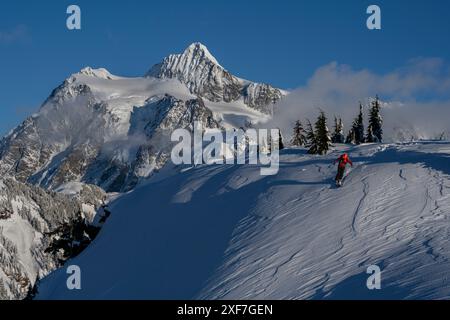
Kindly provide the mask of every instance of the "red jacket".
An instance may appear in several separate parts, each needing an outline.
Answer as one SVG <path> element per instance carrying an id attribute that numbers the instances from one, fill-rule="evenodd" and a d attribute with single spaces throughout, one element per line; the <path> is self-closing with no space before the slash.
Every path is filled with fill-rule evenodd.
<path id="1" fill-rule="evenodd" d="M 348 162 L 352 167 L 353 165 L 353 164 L 349 157 L 345 154 L 343 155 L 341 155 L 337 160 L 336 158 L 335 163 L 338 162 L 339 162 L 339 167 L 344 168 Z"/>

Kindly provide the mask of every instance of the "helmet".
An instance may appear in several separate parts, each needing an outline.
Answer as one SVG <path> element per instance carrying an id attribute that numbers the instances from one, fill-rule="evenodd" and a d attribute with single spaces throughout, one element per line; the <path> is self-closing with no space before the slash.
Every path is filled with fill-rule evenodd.
<path id="1" fill-rule="evenodd" d="M 348 159 L 348 155 L 349 154 L 345 153 L 341 156 L 345 159 Z"/>

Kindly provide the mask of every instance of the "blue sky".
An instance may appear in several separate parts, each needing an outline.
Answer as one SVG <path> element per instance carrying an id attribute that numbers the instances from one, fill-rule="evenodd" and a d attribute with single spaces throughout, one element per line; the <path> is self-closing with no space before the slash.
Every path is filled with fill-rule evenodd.
<path id="1" fill-rule="evenodd" d="M 239 0 L 144 1 L 135 0 L 119 1 L 27 1 L 0 1 L 0 134 L 4 134 L 37 109 L 50 92 L 67 77 L 85 66 L 104 67 L 116 75 L 139 76 L 169 53 L 178 53 L 192 42 L 200 41 L 206 45 L 223 66 L 236 75 L 252 80 L 270 83 L 281 88 L 294 88 L 304 85 L 318 68 L 333 61 L 351 66 L 355 69 L 367 69 L 376 74 L 385 74 L 406 64 L 410 59 L 436 57 L 449 61 L 450 0 L 425 1 L 421 0 L 370 1 L 358 0 L 335 1 L 269 0 Z M 66 29 L 66 7 L 71 4 L 80 5 L 82 12 L 82 31 L 70 31 Z M 369 31 L 365 26 L 367 16 L 366 9 L 369 4 L 378 4 L 382 10 L 382 31 Z"/>

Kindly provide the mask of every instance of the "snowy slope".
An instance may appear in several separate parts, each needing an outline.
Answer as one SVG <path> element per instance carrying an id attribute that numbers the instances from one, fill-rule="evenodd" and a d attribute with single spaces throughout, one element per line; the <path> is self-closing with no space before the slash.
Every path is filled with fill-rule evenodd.
<path id="1" fill-rule="evenodd" d="M 282 152 L 279 175 L 261 177 L 256 166 L 201 166 L 153 181 L 118 199 L 111 206 L 114 213 L 92 245 L 78 257 L 68 263 L 80 265 L 82 272 L 82 291 L 67 291 L 65 269 L 59 269 L 41 282 L 39 299 L 191 298 L 236 299 L 246 298 L 304 299 L 340 298 L 450 298 L 450 262 L 449 222 L 450 216 L 450 143 L 419 143 L 399 145 L 365 145 L 357 147 L 340 146 L 338 150 L 324 157 L 307 155 L 303 149 L 287 149 Z M 355 166 L 347 176 L 344 187 L 337 189 L 333 186 L 334 167 L 331 162 L 343 149 L 348 150 Z M 366 287 L 366 267 L 377 263 L 382 269 L 382 291 L 369 291 Z"/>

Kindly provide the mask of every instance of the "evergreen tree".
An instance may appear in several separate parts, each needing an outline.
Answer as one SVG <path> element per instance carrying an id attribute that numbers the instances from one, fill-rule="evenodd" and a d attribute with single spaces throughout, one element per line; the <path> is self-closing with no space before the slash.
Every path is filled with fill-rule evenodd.
<path id="1" fill-rule="evenodd" d="M 355 131 L 354 133 L 353 125 L 352 127 L 349 131 L 346 138 L 345 143 L 348 144 L 355 144 L 356 142 Z"/>
<path id="2" fill-rule="evenodd" d="M 305 131 L 302 124 L 300 120 L 297 120 L 294 127 L 293 134 L 291 141 L 291 144 L 294 146 L 303 146 L 307 144 L 307 139 L 305 135 Z"/>
<path id="3" fill-rule="evenodd" d="M 341 118 L 338 119 L 336 116 L 334 120 L 335 121 L 335 125 L 333 134 L 331 139 L 333 143 L 343 143 L 345 142 L 344 131 L 343 123 Z"/>
<path id="4" fill-rule="evenodd" d="M 371 143 L 376 142 L 377 138 L 373 135 L 372 128 L 369 124 L 367 131 L 366 140 L 366 142 Z"/>
<path id="5" fill-rule="evenodd" d="M 344 125 L 342 119 L 343 118 L 339 118 L 338 125 L 338 139 L 339 143 L 345 143 L 344 129 Z"/>
<path id="6" fill-rule="evenodd" d="M 332 135 L 331 138 L 332 143 L 337 143 L 336 141 L 336 137 L 338 129 L 338 120 L 336 116 L 334 116 L 334 130 Z"/>
<path id="7" fill-rule="evenodd" d="M 309 154 L 316 154 L 325 155 L 329 149 L 331 145 L 331 139 L 327 125 L 327 120 L 324 112 L 321 111 L 317 120 L 315 124 L 314 137 L 315 135 L 315 144 L 310 147 Z"/>
<path id="8" fill-rule="evenodd" d="M 253 122 L 249 120 L 246 120 L 244 125 L 246 129 L 247 128 L 250 129 L 250 128 L 254 128 Z"/>
<path id="9" fill-rule="evenodd" d="M 361 103 L 360 104 L 360 111 L 358 116 L 354 119 L 353 123 L 352 128 L 354 135 L 354 141 L 351 142 L 353 143 L 360 144 L 365 142 L 364 131 L 364 124 L 363 111 L 363 107 Z"/>
<path id="10" fill-rule="evenodd" d="M 285 149 L 284 148 L 283 138 L 281 132 L 281 131 L 282 130 L 278 129 L 279 131 L 278 144 L 279 142 L 279 150 Z"/>
<path id="11" fill-rule="evenodd" d="M 99 231 L 99 228 L 89 224 L 81 215 L 72 218 L 51 232 L 45 234 L 50 238 L 50 243 L 45 250 L 46 253 L 51 253 L 55 255 L 61 265 L 68 259 L 76 256 L 88 246 L 91 241 L 95 238 Z M 99 222 L 100 224 L 103 217 L 106 220 L 110 213 L 107 209 L 104 208 L 104 213 Z"/>
<path id="12" fill-rule="evenodd" d="M 268 130 L 267 141 L 265 141 L 265 144 L 263 150 L 267 150 L 266 151 L 268 154 L 272 152 L 272 144 L 273 146 L 272 140 L 271 133 L 270 131 L 272 130 Z"/>
<path id="13" fill-rule="evenodd" d="M 382 142 L 383 131 L 382 128 L 383 120 L 381 116 L 381 104 L 377 95 L 375 99 L 371 103 L 371 107 L 369 115 L 369 122 L 367 136 L 367 142 Z M 369 134 L 370 132 L 370 136 L 369 138 Z"/>
<path id="14" fill-rule="evenodd" d="M 327 119 L 325 114 L 322 110 L 315 125 L 317 145 L 318 146 L 317 151 L 319 154 L 323 155 L 327 153 L 331 145 L 331 139 L 327 125 Z"/>
<path id="15" fill-rule="evenodd" d="M 308 149 L 309 147 L 308 153 L 312 154 L 316 154 L 317 152 L 317 145 L 316 136 L 312 125 L 310 121 L 307 119 L 306 139 L 307 143 L 305 145 Z"/>

